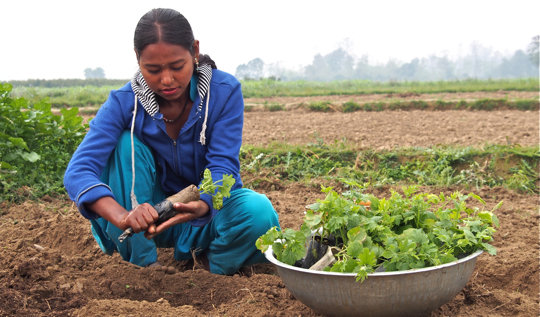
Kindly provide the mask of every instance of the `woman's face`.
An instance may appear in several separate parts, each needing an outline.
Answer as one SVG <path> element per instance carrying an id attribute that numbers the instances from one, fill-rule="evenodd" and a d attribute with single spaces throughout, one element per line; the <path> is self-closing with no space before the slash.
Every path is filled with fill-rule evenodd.
<path id="1" fill-rule="evenodd" d="M 199 55 L 199 44 L 197 40 L 194 43 L 194 53 L 193 55 L 182 46 L 160 42 L 146 46 L 138 57 L 139 66 L 142 74 L 146 82 L 151 90 L 164 99 L 170 101 L 178 100 L 184 93 L 189 85 L 194 69 L 194 60 Z"/>

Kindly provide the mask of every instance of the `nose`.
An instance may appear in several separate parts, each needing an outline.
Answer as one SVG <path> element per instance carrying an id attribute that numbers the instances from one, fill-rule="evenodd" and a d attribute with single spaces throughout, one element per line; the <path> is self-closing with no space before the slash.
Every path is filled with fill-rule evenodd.
<path id="1" fill-rule="evenodd" d="M 161 73 L 161 82 L 164 86 L 168 86 L 171 85 L 174 80 L 174 78 L 172 72 L 168 69 L 164 69 Z"/>

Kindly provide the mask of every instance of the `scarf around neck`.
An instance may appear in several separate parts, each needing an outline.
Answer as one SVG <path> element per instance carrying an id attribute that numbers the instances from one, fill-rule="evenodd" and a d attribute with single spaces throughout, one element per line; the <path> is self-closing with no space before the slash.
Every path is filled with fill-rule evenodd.
<path id="1" fill-rule="evenodd" d="M 139 101 L 147 113 L 152 117 L 159 112 L 159 104 L 157 103 L 155 94 L 148 86 L 139 68 L 131 80 L 131 85 L 136 97 Z M 202 111 L 203 104 L 209 90 L 210 83 L 212 76 L 212 67 L 208 64 L 201 64 L 196 69 L 196 73 L 198 76 L 197 81 L 197 91 L 200 97 L 200 103 L 197 108 L 197 112 Z"/>

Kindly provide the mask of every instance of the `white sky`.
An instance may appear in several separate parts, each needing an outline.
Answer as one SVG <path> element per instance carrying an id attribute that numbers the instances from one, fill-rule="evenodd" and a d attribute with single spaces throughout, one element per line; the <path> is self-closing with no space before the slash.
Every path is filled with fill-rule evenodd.
<path id="1" fill-rule="evenodd" d="M 509 54 L 519 49 L 525 50 L 534 35 L 540 34 L 540 0 L 460 0 L 448 1 L 426 0 L 346 0 L 342 1 L 296 0 L 238 0 L 192 1 L 112 0 L 72 1 L 52 0 L 11 0 L 2 2 L 0 17 L 0 80 L 48 79 L 63 78 L 84 78 L 84 68 L 103 67 L 107 78 L 130 79 L 137 67 L 133 47 L 133 32 L 140 17 L 154 7 L 169 7 L 180 11 L 190 21 L 196 38 L 200 40 L 201 52 L 207 53 L 216 61 L 218 68 L 234 74 L 237 66 L 258 57 L 267 64 L 276 63 L 291 69 L 310 64 L 316 54 L 326 54 L 340 47 L 357 57 L 368 55 L 370 63 L 385 62 L 389 59 L 408 62 L 413 58 L 432 55 L 465 56 L 473 42 L 503 54 Z"/>

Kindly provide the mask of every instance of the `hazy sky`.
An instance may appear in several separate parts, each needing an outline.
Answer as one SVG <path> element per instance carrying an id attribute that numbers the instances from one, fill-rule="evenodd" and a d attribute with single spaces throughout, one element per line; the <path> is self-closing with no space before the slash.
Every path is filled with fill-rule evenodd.
<path id="1" fill-rule="evenodd" d="M 84 68 L 103 67 L 107 78 L 131 78 L 137 67 L 133 47 L 133 31 L 140 17 L 154 7 L 171 7 L 183 13 L 191 23 L 196 38 L 200 40 L 201 52 L 207 53 L 216 61 L 218 68 L 234 74 L 237 66 L 258 57 L 268 64 L 276 63 L 291 69 L 310 64 L 316 54 L 326 54 L 342 46 L 357 58 L 367 54 L 370 63 L 385 62 L 389 59 L 409 62 L 412 58 L 432 55 L 465 56 L 473 42 L 503 54 L 509 54 L 519 49 L 525 49 L 534 35 L 540 34 L 540 0 L 455 0 L 451 1 L 421 0 L 356 1 L 282 0 L 264 1 L 250 0 L 183 1 L 97 0 L 87 1 L 35 0 L 11 0 L 2 2 L 0 18 L 0 80 L 48 79 L 63 78 L 84 78 Z"/>

